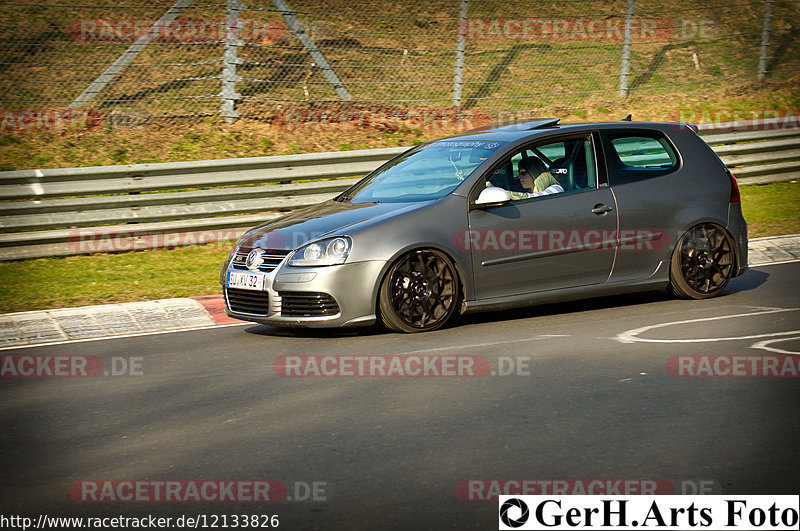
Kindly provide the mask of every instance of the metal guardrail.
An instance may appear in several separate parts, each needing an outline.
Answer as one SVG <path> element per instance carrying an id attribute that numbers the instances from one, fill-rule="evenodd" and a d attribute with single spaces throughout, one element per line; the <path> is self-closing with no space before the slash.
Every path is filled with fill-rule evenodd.
<path id="1" fill-rule="evenodd" d="M 731 124 L 722 124 L 712 127 L 701 127 L 699 133 L 712 148 L 733 173 L 740 184 L 762 184 L 771 182 L 786 181 L 800 177 L 800 117 L 795 117 L 794 126 L 790 128 L 755 130 L 750 126 L 743 126 L 738 130 L 731 130 Z M 769 126 L 772 121 L 759 121 L 760 125 Z"/>
<path id="2" fill-rule="evenodd" d="M 352 185 L 357 179 L 348 177 L 361 176 L 408 148 L 387 148 L 369 150 L 206 161 L 0 172 L 0 260 L 120 251 L 185 245 L 235 239 L 248 228 L 277 217 L 288 211 L 319 203 Z"/>
<path id="3" fill-rule="evenodd" d="M 196 244 L 235 239 L 245 230 L 293 210 L 318 203 L 347 188 L 361 176 L 408 148 L 380 149 L 267 157 L 135 165 L 0 172 L 0 260 L 120 251 Z M 700 133 L 733 172 L 740 184 L 762 183 L 800 178 L 800 127 L 769 129 L 787 124 L 786 118 L 779 122 L 765 121 L 701 126 Z"/>

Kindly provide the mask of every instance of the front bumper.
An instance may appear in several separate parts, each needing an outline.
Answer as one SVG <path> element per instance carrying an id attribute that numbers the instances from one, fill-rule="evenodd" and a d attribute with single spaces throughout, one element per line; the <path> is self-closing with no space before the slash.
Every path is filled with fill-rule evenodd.
<path id="1" fill-rule="evenodd" d="M 272 272 L 266 273 L 264 291 L 229 290 L 223 281 L 227 315 L 238 319 L 277 326 L 314 327 L 331 327 L 367 325 L 376 323 L 376 300 L 380 275 L 386 265 L 386 261 L 366 261 L 332 266 L 314 267 L 290 267 L 283 263 Z M 227 271 L 249 272 L 245 270 L 234 269 L 229 265 Z"/>

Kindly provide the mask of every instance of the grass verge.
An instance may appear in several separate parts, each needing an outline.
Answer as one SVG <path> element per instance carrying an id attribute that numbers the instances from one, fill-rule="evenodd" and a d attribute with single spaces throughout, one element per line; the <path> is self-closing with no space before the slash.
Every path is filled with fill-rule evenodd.
<path id="1" fill-rule="evenodd" d="M 220 265 L 229 252 L 231 241 L 212 245 L 187 247 L 171 250 L 151 250 L 117 254 L 103 254 L 37 259 L 0 263 L 0 313 L 164 298 L 209 295 L 221 293 L 218 282 Z M 800 182 L 794 181 L 764 185 L 741 186 L 742 203 L 744 214 L 749 226 L 750 237 L 800 233 Z"/>
<path id="2" fill-rule="evenodd" d="M 188 247 L 170 250 L 148 250 L 126 253 L 85 255 L 34 259 L 0 263 L 0 313 L 42 309 L 216 294 L 221 293 L 218 282 L 220 267 L 230 248 L 231 241 L 212 245 Z"/>
<path id="3" fill-rule="evenodd" d="M 765 185 L 748 185 L 740 187 L 742 198 L 742 207 L 744 216 L 748 223 L 749 238 L 775 235 L 800 233 L 800 180 L 787 181 Z"/>

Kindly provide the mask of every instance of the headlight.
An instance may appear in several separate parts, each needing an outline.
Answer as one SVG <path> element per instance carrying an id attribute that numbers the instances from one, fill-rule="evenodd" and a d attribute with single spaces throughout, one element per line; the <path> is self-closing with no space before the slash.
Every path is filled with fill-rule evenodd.
<path id="1" fill-rule="evenodd" d="M 341 264 L 345 262 L 349 254 L 351 247 L 351 240 L 347 237 L 336 237 L 321 240 L 311 243 L 299 249 L 293 253 L 288 261 L 288 266 L 320 266 Z"/>

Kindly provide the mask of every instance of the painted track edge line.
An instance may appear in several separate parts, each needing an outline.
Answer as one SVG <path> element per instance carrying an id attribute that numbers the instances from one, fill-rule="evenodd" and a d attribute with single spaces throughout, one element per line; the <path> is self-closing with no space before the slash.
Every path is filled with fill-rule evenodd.
<path id="1" fill-rule="evenodd" d="M 749 268 L 762 267 L 776 265 L 786 264 L 800 262 L 800 258 L 793 259 L 785 260 L 781 261 L 767 262 L 752 264 L 747 265 Z"/>

